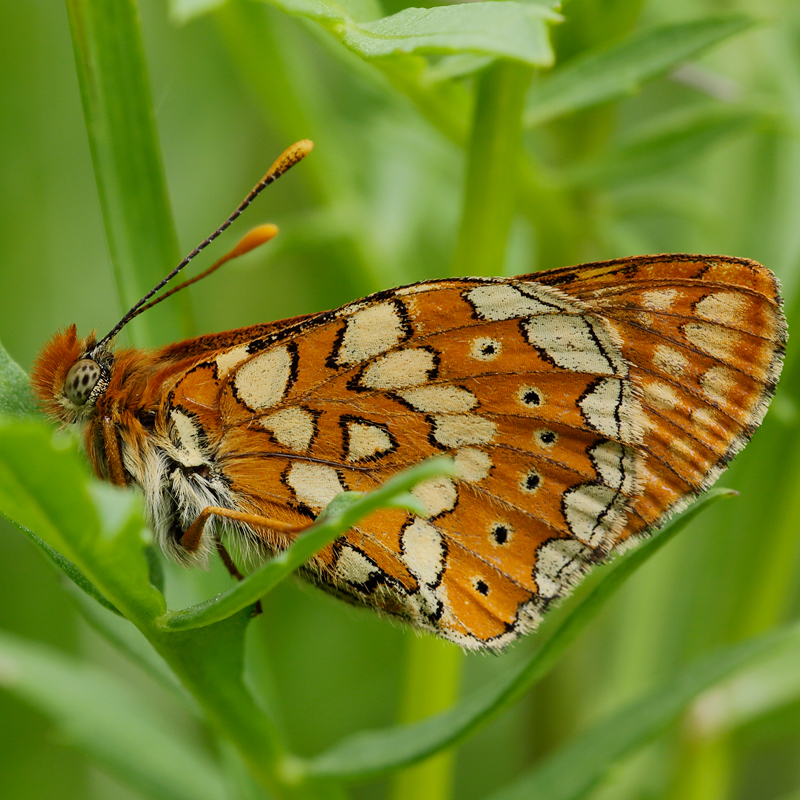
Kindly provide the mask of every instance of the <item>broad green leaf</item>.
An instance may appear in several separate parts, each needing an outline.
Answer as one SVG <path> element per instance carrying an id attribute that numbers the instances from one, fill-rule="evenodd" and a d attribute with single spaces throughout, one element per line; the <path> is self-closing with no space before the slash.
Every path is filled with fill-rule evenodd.
<path id="1" fill-rule="evenodd" d="M 54 435 L 45 424 L 31 422 L 23 424 L 0 424 L 0 511 L 10 519 L 35 534 L 70 562 L 107 600 L 126 614 L 157 616 L 165 610 L 163 596 L 150 583 L 148 565 L 143 552 L 147 544 L 136 495 L 90 479 L 74 441 L 62 435 Z"/>
<path id="2" fill-rule="evenodd" d="M 329 26 L 334 23 L 342 24 L 367 22 L 381 18 L 380 4 L 372 0 L 266 0 L 287 13 L 304 17 Z"/>
<path id="3" fill-rule="evenodd" d="M 443 54 L 466 53 L 519 60 L 534 66 L 549 66 L 554 60 L 547 33 L 547 23 L 559 18 L 541 6 L 510 2 L 479 2 L 435 7 L 428 9 L 410 8 L 388 17 L 369 23 L 343 25 L 340 34 L 342 42 L 349 48 L 367 60 L 398 53 Z"/>
<path id="4" fill-rule="evenodd" d="M 0 416 L 17 417 L 24 417 L 33 415 L 36 410 L 27 375 L 17 363 L 13 361 L 0 343 Z"/>
<path id="5" fill-rule="evenodd" d="M 567 180 L 574 185 L 601 184 L 617 186 L 650 180 L 661 171 L 673 169 L 706 152 L 720 142 L 754 127 L 763 119 L 763 115 L 745 110 L 722 107 L 714 107 L 670 117 L 646 128 L 634 138 L 609 151 L 607 156 L 589 166 L 578 169 L 567 176 Z"/>
<path id="6" fill-rule="evenodd" d="M 462 740 L 514 702 L 549 671 L 577 635 L 627 579 L 636 570 L 676 535 L 709 504 L 736 493 L 719 488 L 708 493 L 686 511 L 636 549 L 629 551 L 604 568 L 604 573 L 590 591 L 554 613 L 557 619 L 542 633 L 547 637 L 526 664 L 443 713 L 412 724 L 376 731 L 363 732 L 347 738 L 320 755 L 305 762 L 302 769 L 313 776 L 361 779 L 390 772 L 421 760 Z"/>
<path id="7" fill-rule="evenodd" d="M 254 603 L 294 571 L 320 549 L 340 536 L 371 513 L 389 506 L 404 495 L 418 483 L 438 476 L 455 474 L 452 460 L 445 458 L 433 458 L 407 469 L 395 476 L 373 492 L 360 496 L 356 493 L 344 493 L 331 501 L 332 509 L 326 508 L 315 523 L 294 540 L 291 546 L 253 572 L 231 589 L 210 600 L 181 611 L 167 612 L 159 621 L 164 628 L 175 631 L 200 628 L 224 619 Z"/>
<path id="8" fill-rule="evenodd" d="M 800 626 L 795 625 L 723 650 L 683 670 L 672 680 L 639 701 L 624 708 L 563 747 L 539 766 L 510 786 L 492 795 L 490 800 L 578 800 L 585 797 L 621 759 L 646 745 L 681 713 L 692 700 L 705 690 L 726 678 L 733 673 L 787 647 L 797 648 L 800 643 Z"/>
<path id="9" fill-rule="evenodd" d="M 713 17 L 661 27 L 639 33 L 611 47 L 578 56 L 558 68 L 532 87 L 527 97 L 525 123 L 527 127 L 533 127 L 561 116 L 633 93 L 644 83 L 664 74 L 686 60 L 695 57 L 710 47 L 750 27 L 754 22 L 746 16 Z"/>
<path id="10" fill-rule="evenodd" d="M 71 744 L 99 763 L 118 779 L 146 797 L 158 800 L 217 800 L 224 795 L 222 779 L 209 754 L 201 751 L 187 741 L 178 730 L 170 730 L 169 722 L 147 708 L 128 686 L 95 667 L 74 660 L 55 650 L 33 644 L 0 632 L 0 687 L 23 699 L 47 715 Z"/>
<path id="11" fill-rule="evenodd" d="M 114 605 L 103 596 L 97 588 L 75 565 L 33 532 L 17 522 L 9 520 L 43 551 L 44 555 L 80 589 L 106 609 L 118 615 L 121 613 Z"/>

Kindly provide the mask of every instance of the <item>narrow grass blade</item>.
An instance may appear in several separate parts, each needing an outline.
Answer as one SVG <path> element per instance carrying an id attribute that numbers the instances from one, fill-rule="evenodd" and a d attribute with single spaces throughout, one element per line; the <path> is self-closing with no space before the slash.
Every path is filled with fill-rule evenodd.
<path id="1" fill-rule="evenodd" d="M 86 125 L 101 205 L 121 305 L 126 311 L 174 267 L 180 256 L 168 198 L 139 24 L 138 9 L 134 0 L 99 2 L 92 0 L 66 0 Z M 139 318 L 131 327 L 139 332 L 140 344 L 152 344 L 159 340 L 150 330 L 157 318 L 163 336 L 174 340 L 187 334 L 190 326 L 188 296 L 184 293 L 160 309 Z M 183 325 L 179 324 L 178 310 L 183 311 Z"/>
<path id="2" fill-rule="evenodd" d="M 754 128 L 765 117 L 749 110 L 724 108 L 714 106 L 663 120 L 649 127 L 634 139 L 622 143 L 609 151 L 607 156 L 566 176 L 572 186 L 604 185 L 619 188 L 642 182 L 651 182 L 655 176 L 703 155 L 720 143 Z"/>
<path id="3" fill-rule="evenodd" d="M 686 511 L 636 549 L 629 551 L 605 568 L 605 573 L 591 590 L 567 608 L 540 647 L 522 668 L 480 691 L 448 711 L 415 724 L 357 734 L 344 740 L 329 750 L 305 763 L 305 768 L 312 776 L 361 779 L 390 772 L 402 766 L 414 763 L 462 740 L 510 705 L 548 672 L 579 633 L 631 574 L 682 530 L 704 509 L 722 497 L 729 497 L 736 493 L 724 489 L 712 490 Z"/>
<path id="4" fill-rule="evenodd" d="M 676 678 L 641 700 L 626 707 L 559 750 L 542 765 L 510 786 L 490 796 L 490 800 L 578 800 L 585 797 L 621 759 L 641 748 L 673 721 L 690 702 L 702 692 L 739 670 L 782 648 L 800 644 L 800 626 L 795 625 L 723 650 L 682 671 Z"/>
<path id="5" fill-rule="evenodd" d="M 250 605 L 272 589 L 320 549 L 340 536 L 369 514 L 389 505 L 420 482 L 443 475 L 452 475 L 454 468 L 452 460 L 443 458 L 429 460 L 408 469 L 393 478 L 377 490 L 361 497 L 351 493 L 337 497 L 320 516 L 317 522 L 297 538 L 290 547 L 252 573 L 232 589 L 210 600 L 181 611 L 168 612 L 159 620 L 164 628 L 175 631 L 203 627 L 226 618 Z"/>
<path id="6" fill-rule="evenodd" d="M 671 69 L 727 38 L 745 30 L 753 24 L 752 20 L 739 14 L 722 17 L 712 17 L 660 27 L 634 35 L 611 47 L 575 57 L 546 77 L 529 92 L 526 105 L 525 125 L 533 127 L 570 113 L 631 94 L 644 83 L 666 73 Z"/>

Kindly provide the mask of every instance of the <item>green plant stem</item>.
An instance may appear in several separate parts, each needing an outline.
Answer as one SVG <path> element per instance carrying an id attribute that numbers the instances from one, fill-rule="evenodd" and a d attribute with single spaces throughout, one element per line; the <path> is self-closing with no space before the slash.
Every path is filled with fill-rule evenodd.
<path id="1" fill-rule="evenodd" d="M 409 634 L 407 638 L 407 655 L 406 682 L 399 718 L 399 724 L 409 724 L 445 710 L 456 702 L 459 694 L 463 655 L 459 648 L 432 637 Z M 418 800 L 446 800 L 451 796 L 452 790 L 454 763 L 454 752 L 449 750 L 400 772 L 394 778 L 393 793 L 395 800 L 405 800 L 412 797 Z"/>
<path id="2" fill-rule="evenodd" d="M 171 270 L 181 257 L 169 204 L 135 0 L 66 0 L 86 125 L 105 228 L 121 307 L 126 311 Z M 139 345 L 156 344 L 156 319 L 161 334 L 174 340 L 191 333 L 192 317 L 188 296 L 184 293 L 156 312 L 139 317 L 130 334 Z"/>
<path id="3" fill-rule="evenodd" d="M 522 156 L 522 114 L 524 97 L 533 73 L 533 68 L 516 62 L 499 61 L 487 67 L 476 80 L 476 97 L 472 130 L 468 147 L 464 202 L 459 236 L 453 266 L 453 275 L 497 275 L 503 272 L 506 243 L 516 204 L 518 178 Z"/>

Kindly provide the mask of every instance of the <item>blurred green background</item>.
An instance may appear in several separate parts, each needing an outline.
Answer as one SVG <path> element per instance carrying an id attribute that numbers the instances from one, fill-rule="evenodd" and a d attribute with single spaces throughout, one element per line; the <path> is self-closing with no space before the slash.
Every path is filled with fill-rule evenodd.
<path id="1" fill-rule="evenodd" d="M 177 16 L 186 3 L 141 2 L 143 34 L 163 157 L 181 250 L 187 252 L 221 222 L 285 146 L 304 136 L 316 141 L 315 153 L 262 196 L 216 254 L 254 223 L 273 220 L 283 229 L 278 239 L 191 289 L 196 332 L 210 332 L 331 308 L 376 289 L 451 273 L 462 211 L 466 151 L 421 113 L 419 103 L 319 28 L 263 4 L 236 0 L 182 24 Z M 551 31 L 558 65 L 664 25 L 738 11 L 762 22 L 643 84 L 638 91 L 527 129 L 524 138 L 527 165 L 505 256 L 505 274 L 649 252 L 725 253 L 757 259 L 774 270 L 783 282 L 791 326 L 800 266 L 800 5 L 790 0 L 700 1 L 571 0 L 562 6 L 565 22 Z M 715 507 L 642 569 L 532 694 L 458 750 L 452 796 L 481 799 L 597 720 L 668 678 L 698 656 L 796 617 L 800 471 L 797 462 L 797 371 L 791 353 L 784 383 L 764 426 L 721 483 L 739 489 L 741 497 Z M 55 330 L 73 322 L 81 332 L 110 329 L 122 312 L 112 277 L 64 5 L 52 0 L 0 4 L 0 242 L 0 341 L 27 370 L 41 345 Z M 272 594 L 251 632 L 256 677 L 281 706 L 286 730 L 299 753 L 314 753 L 350 731 L 391 724 L 397 717 L 414 633 L 291 582 Z M 699 700 L 684 719 L 614 772 L 597 798 L 800 798 L 800 670 L 786 658 Z M 84 624 L 51 569 L 14 528 L 0 520 L 0 627 L 102 663 L 156 703 L 171 702 Z M 84 760 L 41 714 L 0 692 L 0 795 L 11 798 L 130 798 L 133 794 Z M 463 656 L 463 692 L 469 692 L 529 653 L 533 642 L 525 640 L 500 657 Z M 227 576 L 216 567 L 208 574 L 168 573 L 173 604 L 227 587 Z M 386 781 L 356 788 L 356 797 L 384 797 L 393 790 Z M 385 0 L 385 14 L 403 9 L 400 0 Z M 454 83 L 468 98 L 473 77 Z"/>

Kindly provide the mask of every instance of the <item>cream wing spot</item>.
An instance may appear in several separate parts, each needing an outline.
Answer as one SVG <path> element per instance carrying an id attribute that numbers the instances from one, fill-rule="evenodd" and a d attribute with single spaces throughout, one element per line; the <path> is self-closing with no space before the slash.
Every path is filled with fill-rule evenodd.
<path id="1" fill-rule="evenodd" d="M 412 575 L 422 584 L 433 586 L 439 582 L 443 571 L 446 552 L 442 536 L 433 525 L 420 519 L 417 519 L 403 530 L 401 537 L 401 546 L 402 558 Z"/>
<path id="2" fill-rule="evenodd" d="M 315 424 L 314 415 L 308 410 L 298 407 L 294 407 L 281 410 L 259 420 L 260 425 L 271 433 L 277 442 L 295 452 L 303 453 L 310 447 L 315 433 Z"/>
<path id="3" fill-rule="evenodd" d="M 698 323 L 686 323 L 682 328 L 684 334 L 689 342 L 705 353 L 722 361 L 731 362 L 737 360 L 741 338 L 737 332 L 709 323 Z"/>
<path id="4" fill-rule="evenodd" d="M 644 307 L 654 311 L 669 311 L 678 295 L 677 289 L 659 289 L 643 292 L 642 297 L 642 304 Z"/>
<path id="5" fill-rule="evenodd" d="M 399 396 L 416 410 L 425 413 L 462 413 L 471 410 L 477 406 L 477 398 L 469 391 L 461 387 L 448 385 L 430 385 L 399 392 Z"/>
<path id="6" fill-rule="evenodd" d="M 472 483 L 476 483 L 487 478 L 493 465 L 490 456 L 483 451 L 473 448 L 463 448 L 457 452 L 455 457 L 456 475 L 458 479 Z"/>
<path id="7" fill-rule="evenodd" d="M 550 314 L 531 318 L 522 322 L 522 327 L 528 341 L 545 358 L 557 366 L 575 372 L 594 374 L 627 374 L 627 367 L 617 347 L 611 342 L 608 334 L 602 328 L 599 322 L 582 316 L 568 314 L 562 315 L 554 315 Z"/>
<path id="8" fill-rule="evenodd" d="M 725 431 L 721 425 L 718 417 L 713 410 L 705 408 L 695 408 L 691 414 L 691 421 L 705 434 L 714 437 L 725 437 Z"/>
<path id="9" fill-rule="evenodd" d="M 334 468 L 320 464 L 297 461 L 291 465 L 286 476 L 286 483 L 293 491 L 297 501 L 307 506 L 313 510 L 320 510 L 324 507 L 337 495 L 346 490 L 341 483 L 338 473 Z"/>
<path id="10" fill-rule="evenodd" d="M 554 308 L 552 303 L 544 303 L 533 297 L 522 293 L 515 287 L 507 283 L 498 283 L 478 286 L 466 292 L 465 297 L 472 306 L 479 318 L 492 321 L 500 321 L 531 316 L 535 314 L 551 314 L 558 309 Z"/>
<path id="11" fill-rule="evenodd" d="M 383 390 L 396 390 L 424 384 L 436 370 L 437 362 L 435 354 L 429 350 L 421 348 L 399 350 L 380 357 L 366 367 L 361 375 L 359 382 L 362 387 L 370 389 Z"/>
<path id="12" fill-rule="evenodd" d="M 665 345 L 659 345 L 654 349 L 653 362 L 654 366 L 672 377 L 677 379 L 682 377 L 689 366 L 689 361 L 685 356 L 675 349 Z"/>
<path id="13" fill-rule="evenodd" d="M 435 517 L 454 510 L 458 501 L 458 493 L 454 481 L 448 477 L 439 477 L 420 483 L 410 493 L 418 499 L 427 510 L 429 517 Z"/>
<path id="14" fill-rule="evenodd" d="M 226 377 L 232 369 L 251 357 L 246 344 L 235 347 L 223 352 L 216 356 L 215 361 L 218 376 L 222 378 Z"/>
<path id="15" fill-rule="evenodd" d="M 736 377 L 735 373 L 731 370 L 723 366 L 716 366 L 708 369 L 700 378 L 700 383 L 703 390 L 707 397 L 714 402 L 724 404 L 729 402 L 729 399 L 735 387 Z"/>
<path id="16" fill-rule="evenodd" d="M 536 550 L 536 559 L 533 578 L 536 582 L 539 595 L 546 599 L 553 599 L 564 595 L 574 583 L 582 574 L 586 556 L 585 547 L 579 542 L 572 539 L 549 539 Z"/>
<path id="17" fill-rule="evenodd" d="M 348 461 L 352 463 L 382 455 L 392 451 L 395 445 L 389 433 L 384 427 L 364 421 L 359 420 L 346 422 L 347 438 L 346 452 Z"/>
<path id="18" fill-rule="evenodd" d="M 746 298 L 739 294 L 731 292 L 716 292 L 704 298 L 695 304 L 695 310 L 698 316 L 713 322 L 734 327 L 738 327 L 744 319 L 748 317 L 752 310 L 751 305 Z"/>
<path id="19" fill-rule="evenodd" d="M 358 311 L 347 318 L 336 356 L 337 364 L 353 364 L 365 361 L 396 346 L 407 337 L 409 331 L 401 313 L 400 301 L 394 301 L 367 307 Z"/>
<path id="20" fill-rule="evenodd" d="M 580 541 L 592 547 L 597 547 L 605 543 L 611 525 L 619 515 L 613 510 L 619 493 L 610 487 L 596 484 L 581 484 L 566 491 L 562 498 L 562 511 L 570 531 Z"/>
<path id="21" fill-rule="evenodd" d="M 447 448 L 457 448 L 469 445 L 489 444 L 496 436 L 496 423 L 475 414 L 466 414 L 464 415 L 438 415 L 433 417 L 433 437 L 440 446 Z"/>
<path id="22" fill-rule="evenodd" d="M 656 380 L 643 382 L 642 386 L 645 402 L 657 409 L 667 411 L 676 409 L 680 403 L 680 397 L 673 387 L 664 382 Z"/>
<path id="23" fill-rule="evenodd" d="M 172 439 L 179 451 L 178 458 L 183 465 L 188 467 L 199 466 L 207 462 L 203 452 L 202 442 L 204 437 L 203 431 L 200 425 L 186 413 L 179 409 L 173 408 L 170 413 Z"/>
<path id="24" fill-rule="evenodd" d="M 336 563 L 336 573 L 339 578 L 353 585 L 364 587 L 368 585 L 382 574 L 376 565 L 362 553 L 349 545 L 342 546 L 342 548 Z"/>
<path id="25" fill-rule="evenodd" d="M 277 347 L 265 351 L 253 357 L 239 368 L 233 380 L 233 385 L 237 395 L 250 409 L 256 410 L 274 407 L 282 400 L 292 383 L 295 366 L 295 358 L 287 347 Z"/>

